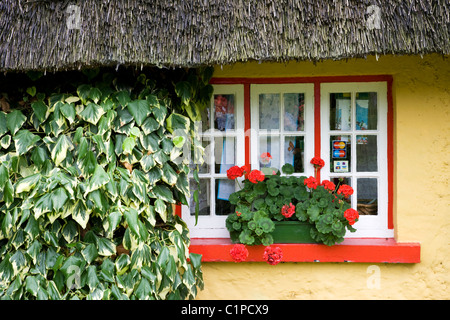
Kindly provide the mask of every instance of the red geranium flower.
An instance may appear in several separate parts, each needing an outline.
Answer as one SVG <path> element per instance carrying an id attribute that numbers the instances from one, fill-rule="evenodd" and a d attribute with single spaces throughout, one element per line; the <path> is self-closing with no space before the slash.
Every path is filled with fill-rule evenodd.
<path id="1" fill-rule="evenodd" d="M 265 177 L 265 176 L 261 171 L 257 170 L 253 170 L 248 174 L 248 178 L 251 182 L 256 184 L 259 181 L 264 181 Z"/>
<path id="2" fill-rule="evenodd" d="M 328 180 L 323 180 L 321 184 L 326 189 L 332 191 L 334 191 L 336 186 L 335 185 L 334 183 Z"/>
<path id="3" fill-rule="evenodd" d="M 340 186 L 337 192 L 339 194 L 345 195 L 343 196 L 347 198 L 353 194 L 353 188 L 350 186 L 344 184 Z"/>
<path id="4" fill-rule="evenodd" d="M 290 218 L 295 212 L 295 206 L 291 203 L 288 205 L 283 205 L 281 212 L 281 214 L 287 218 Z"/>
<path id="5" fill-rule="evenodd" d="M 235 262 L 242 262 L 246 260 L 248 256 L 249 253 L 245 245 L 241 244 L 237 244 L 233 246 L 234 247 L 230 250 L 230 254 Z"/>
<path id="6" fill-rule="evenodd" d="M 275 265 L 281 262 L 283 256 L 281 248 L 268 246 L 269 247 L 266 247 L 263 255 L 263 259 L 268 263 L 271 265 Z"/>
<path id="7" fill-rule="evenodd" d="M 238 166 L 234 166 L 227 170 L 227 175 L 228 179 L 234 180 L 235 179 L 243 176 L 244 172 L 243 168 Z"/>
<path id="8" fill-rule="evenodd" d="M 311 161 L 309 162 L 312 164 L 317 168 L 320 169 L 325 166 L 325 164 L 324 160 L 323 160 L 319 157 L 313 157 Z"/>
<path id="9" fill-rule="evenodd" d="M 355 209 L 349 208 L 351 209 L 348 209 L 344 212 L 344 216 L 348 221 L 350 225 L 353 225 L 359 218 L 359 214 Z"/>
<path id="10" fill-rule="evenodd" d="M 318 182 L 316 178 L 311 176 L 308 178 L 304 179 L 304 183 L 308 188 L 312 189 L 316 189 L 318 185 Z"/>

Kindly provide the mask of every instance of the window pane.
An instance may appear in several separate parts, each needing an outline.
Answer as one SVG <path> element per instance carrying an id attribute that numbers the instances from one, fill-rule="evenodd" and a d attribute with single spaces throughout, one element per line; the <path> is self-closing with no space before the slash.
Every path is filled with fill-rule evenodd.
<path id="1" fill-rule="evenodd" d="M 304 131 L 304 94 L 300 93 L 287 93 L 283 95 L 284 99 L 284 106 L 285 110 L 284 119 L 284 131 Z"/>
<path id="2" fill-rule="evenodd" d="M 227 215 L 231 213 L 235 212 L 235 206 L 231 204 L 228 200 L 229 199 L 229 195 L 235 191 L 235 181 L 226 179 L 216 179 L 215 193 L 216 204 L 215 215 Z"/>
<path id="3" fill-rule="evenodd" d="M 280 129 L 280 94 L 259 94 L 259 129 Z"/>
<path id="4" fill-rule="evenodd" d="M 377 171 L 377 136 L 373 135 L 357 135 L 356 150 L 357 160 L 356 158 L 357 171 L 362 172 L 373 172 Z"/>
<path id="5" fill-rule="evenodd" d="M 280 169 L 280 140 L 279 136 L 260 136 L 259 153 L 260 168 L 267 167 L 272 167 Z M 269 153 L 272 157 L 269 162 L 264 153 Z"/>
<path id="6" fill-rule="evenodd" d="M 235 137 L 217 137 L 213 140 L 215 140 L 215 173 L 225 173 L 230 168 L 235 165 Z"/>
<path id="7" fill-rule="evenodd" d="M 351 135 L 336 135 L 330 137 L 330 172 L 337 173 L 342 173 L 351 172 Z"/>
<path id="8" fill-rule="evenodd" d="M 377 215 L 378 196 L 377 179 L 375 178 L 357 178 L 357 209 L 360 215 Z"/>
<path id="9" fill-rule="evenodd" d="M 377 130 L 377 92 L 363 92 L 361 93 L 356 93 L 356 130 Z"/>
<path id="10" fill-rule="evenodd" d="M 303 135 L 298 137 L 285 137 L 284 154 L 284 162 L 294 165 L 294 172 L 304 172 L 304 139 Z"/>
<path id="11" fill-rule="evenodd" d="M 214 95 L 214 128 L 223 131 L 235 128 L 234 107 L 234 95 L 216 94 L 218 95 Z"/>
<path id="12" fill-rule="evenodd" d="M 199 215 L 210 215 L 210 179 L 200 179 L 200 183 L 198 185 L 194 179 L 190 179 L 190 187 L 191 195 L 189 204 L 190 211 L 190 215 L 193 216 L 195 215 L 195 204 L 193 196 L 195 191 L 198 190 L 199 192 Z"/>
<path id="13" fill-rule="evenodd" d="M 351 130 L 351 93 L 330 93 L 330 130 L 340 130 L 344 131 Z"/>
<path id="14" fill-rule="evenodd" d="M 203 164 L 200 165 L 200 160 L 197 160 L 198 163 L 194 163 L 194 156 L 195 155 L 191 154 L 190 164 L 190 167 L 191 171 L 195 169 L 197 164 L 198 164 L 199 169 L 199 173 L 210 173 L 210 165 L 212 161 L 211 154 L 212 147 L 210 144 L 211 139 L 208 137 L 202 137 L 201 144 L 202 142 L 202 147 L 204 148 L 203 159 Z"/>

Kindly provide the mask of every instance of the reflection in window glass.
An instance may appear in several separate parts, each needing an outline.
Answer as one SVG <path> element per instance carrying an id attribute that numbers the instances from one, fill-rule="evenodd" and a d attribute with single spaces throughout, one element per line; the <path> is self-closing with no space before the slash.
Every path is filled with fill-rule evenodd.
<path id="1" fill-rule="evenodd" d="M 304 94 L 296 93 L 287 93 L 283 95 L 284 99 L 284 108 L 285 112 L 284 117 L 284 131 L 304 131 Z"/>
<path id="2" fill-rule="evenodd" d="M 233 129 L 235 128 L 234 102 L 234 95 L 216 94 L 218 95 L 214 95 L 214 128 L 223 131 Z"/>
<path id="3" fill-rule="evenodd" d="M 231 193 L 235 192 L 235 183 L 233 180 L 225 179 L 216 179 L 215 193 L 216 205 L 215 211 L 216 215 L 227 215 L 231 213 L 235 212 L 235 206 L 230 203 L 228 199 Z"/>
<path id="4" fill-rule="evenodd" d="M 280 129 L 280 94 L 259 94 L 259 129 Z"/>
<path id="5" fill-rule="evenodd" d="M 352 129 L 351 124 L 352 119 L 351 104 L 351 93 L 330 93 L 330 130 L 335 130 L 348 131 Z"/>
<path id="6" fill-rule="evenodd" d="M 351 172 L 351 135 L 335 135 L 330 137 L 330 172 L 337 173 L 344 173 Z"/>
<path id="7" fill-rule="evenodd" d="M 199 185 L 194 179 L 190 179 L 190 187 L 191 195 L 189 203 L 190 215 L 193 216 L 195 215 L 195 204 L 193 196 L 195 191 L 198 190 L 199 192 L 199 215 L 210 215 L 210 179 L 200 179 Z"/>
<path id="8" fill-rule="evenodd" d="M 377 172 L 377 135 L 358 135 L 356 145 L 356 157 L 357 155 L 356 164 L 357 168 L 356 168 L 358 172 Z"/>
<path id="9" fill-rule="evenodd" d="M 356 130 L 377 130 L 377 92 L 361 92 L 356 94 Z"/>
<path id="10" fill-rule="evenodd" d="M 280 169 L 280 140 L 279 136 L 260 136 L 259 145 L 259 159 L 261 168 L 266 167 L 271 167 L 275 168 Z M 266 159 L 268 158 L 263 155 L 267 153 L 271 154 L 271 159 Z"/>
<path id="11" fill-rule="evenodd" d="M 357 209 L 360 215 L 377 215 L 378 207 L 378 187 L 377 178 L 357 178 Z"/>
<path id="12" fill-rule="evenodd" d="M 285 137 L 284 159 L 284 163 L 288 163 L 294 165 L 294 172 L 299 173 L 304 171 L 304 136 L 300 136 L 296 137 Z"/>

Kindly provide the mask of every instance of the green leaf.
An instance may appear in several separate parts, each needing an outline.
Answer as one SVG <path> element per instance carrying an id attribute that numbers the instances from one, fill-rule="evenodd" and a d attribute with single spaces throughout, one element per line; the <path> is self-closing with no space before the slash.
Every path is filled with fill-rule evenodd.
<path id="1" fill-rule="evenodd" d="M 171 165 L 166 162 L 166 163 L 163 164 L 162 172 L 163 170 L 162 180 L 169 185 L 172 186 L 176 184 L 178 175 L 177 174 L 173 168 L 172 169 Z"/>
<path id="2" fill-rule="evenodd" d="M 2 111 L 0 111 L 0 136 L 4 134 L 8 131 L 6 119 L 6 113 L 5 113 Z"/>
<path id="3" fill-rule="evenodd" d="M 109 227 L 109 231 L 111 232 L 115 230 L 121 221 L 122 215 L 119 211 L 113 211 L 115 212 L 111 212 L 108 217 Z"/>
<path id="4" fill-rule="evenodd" d="M 138 213 L 135 209 L 131 208 L 127 208 L 124 212 L 124 216 L 130 229 L 136 237 L 140 237 L 138 221 Z"/>
<path id="5" fill-rule="evenodd" d="M 40 137 L 34 134 L 27 130 L 19 130 L 13 139 L 14 139 L 15 143 L 16 150 L 20 156 L 24 154 L 33 147 L 34 147 L 36 143 L 40 140 Z"/>
<path id="6" fill-rule="evenodd" d="M 98 122 L 102 115 L 105 113 L 103 109 L 99 105 L 89 102 L 82 112 L 79 114 L 81 118 L 87 122 L 97 125 Z"/>
<path id="7" fill-rule="evenodd" d="M 91 291 L 95 288 L 97 287 L 100 282 L 97 276 L 97 272 L 96 267 L 92 265 L 87 268 L 87 277 L 86 281 Z"/>
<path id="8" fill-rule="evenodd" d="M 66 202 L 68 198 L 66 190 L 63 188 L 62 187 L 55 189 L 51 194 L 51 198 L 53 211 L 57 211 L 57 212 L 61 210 Z"/>
<path id="9" fill-rule="evenodd" d="M 106 238 L 101 237 L 97 237 L 97 242 L 98 254 L 104 256 L 110 256 L 116 254 L 116 245 L 110 240 Z"/>
<path id="10" fill-rule="evenodd" d="M 172 113 L 166 120 L 166 126 L 167 130 L 171 133 L 173 133 L 177 130 L 182 130 L 182 131 L 187 133 L 189 130 L 190 125 L 190 121 L 189 118 L 177 113 Z"/>
<path id="11" fill-rule="evenodd" d="M 13 110 L 12 112 L 7 114 L 6 117 L 6 125 L 10 132 L 11 132 L 13 136 L 25 122 L 27 118 L 26 117 L 20 110 Z"/>
<path id="12" fill-rule="evenodd" d="M 166 222 L 167 220 L 167 214 L 165 202 L 160 199 L 157 199 L 155 202 L 155 208 L 156 212 L 158 212 L 163 221 Z"/>
<path id="13" fill-rule="evenodd" d="M 6 183 L 9 179 L 9 173 L 7 168 L 2 164 L 0 164 L 0 190 L 4 190 L 3 189 Z"/>
<path id="14" fill-rule="evenodd" d="M 63 228 L 61 232 L 63 234 L 62 235 L 67 242 L 70 243 L 74 242 L 75 239 L 78 234 L 78 227 L 76 224 L 73 220 L 69 220 Z"/>
<path id="15" fill-rule="evenodd" d="M 117 93 L 116 96 L 117 99 L 122 106 L 126 106 L 131 100 L 129 93 L 126 91 L 121 91 Z"/>
<path id="16" fill-rule="evenodd" d="M 157 130 L 160 126 L 160 124 L 152 117 L 147 117 L 143 124 L 142 123 L 141 128 L 146 136 L 153 132 Z"/>
<path id="17" fill-rule="evenodd" d="M 150 106 L 149 102 L 146 100 L 133 100 L 133 101 L 127 103 L 127 108 L 130 113 L 133 117 L 138 125 L 142 125 L 144 121 L 148 116 L 151 113 Z"/>
<path id="18" fill-rule="evenodd" d="M 79 162 L 79 166 L 83 175 L 87 177 L 92 174 L 93 174 L 97 166 L 97 162 L 96 158 L 94 154 L 91 150 L 88 150 L 85 157 L 82 158 Z"/>
<path id="19" fill-rule="evenodd" d="M 37 118 L 41 123 L 45 121 L 49 115 L 47 106 L 45 104 L 43 101 L 39 100 L 40 101 L 33 102 L 31 105 Z"/>
<path id="20" fill-rule="evenodd" d="M 133 137 L 128 137 L 124 139 L 122 146 L 124 154 L 131 154 L 134 147 L 135 147 L 136 143 L 136 139 Z"/>
<path id="21" fill-rule="evenodd" d="M 115 264 L 116 272 L 119 275 L 123 275 L 128 269 L 130 265 L 131 261 L 129 255 L 125 254 L 121 254 L 116 260 Z"/>
<path id="22" fill-rule="evenodd" d="M 40 179 L 42 174 L 38 173 L 33 175 L 32 175 L 22 179 L 17 183 L 15 187 L 16 191 L 16 194 L 19 194 L 23 192 L 28 192 L 35 187 L 37 183 Z"/>
<path id="23" fill-rule="evenodd" d="M 10 135 L 7 135 L 3 136 L 0 140 L 0 145 L 3 149 L 7 149 L 10 145 L 11 141 L 11 137 Z"/>
<path id="24" fill-rule="evenodd" d="M 60 135 L 56 142 L 56 143 L 51 152 L 51 157 L 57 167 L 65 159 L 66 159 L 67 155 L 67 151 L 73 149 L 73 145 L 72 145 L 70 140 L 69 139 L 66 135 Z"/>
<path id="25" fill-rule="evenodd" d="M 90 264 L 93 261 L 98 257 L 98 253 L 97 248 L 94 244 L 91 243 L 82 250 L 81 253 L 86 262 Z"/>
<path id="26" fill-rule="evenodd" d="M 134 292 L 134 293 L 139 300 L 147 300 L 149 299 L 152 292 L 153 291 L 149 281 L 146 278 L 142 278 L 138 286 Z"/>
<path id="27" fill-rule="evenodd" d="M 186 81 L 180 81 L 182 82 L 178 82 L 175 86 L 175 91 L 178 97 L 182 99 L 181 100 L 182 103 L 187 105 L 188 104 L 191 97 L 192 88 L 190 83 Z"/>
<path id="28" fill-rule="evenodd" d="M 84 229 L 86 229 L 86 226 L 89 220 L 90 210 L 87 209 L 83 200 L 77 200 L 75 204 L 72 209 L 72 218 Z"/>
<path id="29" fill-rule="evenodd" d="M 68 119 L 70 124 L 72 124 L 75 120 L 76 115 L 76 111 L 74 105 L 71 103 L 64 103 L 60 108 L 61 113 L 63 114 L 66 119 Z"/>
<path id="30" fill-rule="evenodd" d="M 27 292 L 36 297 L 37 297 L 39 286 L 38 280 L 37 280 L 35 276 L 27 276 L 26 280 L 25 281 L 25 288 Z"/>
<path id="31" fill-rule="evenodd" d="M 52 198 L 51 199 L 52 195 L 48 193 L 43 195 L 38 199 L 37 199 L 34 205 L 33 212 L 34 210 L 34 216 L 36 220 L 43 214 L 49 212 L 53 211 Z"/>
<path id="32" fill-rule="evenodd" d="M 110 177 L 100 165 L 97 165 L 94 172 L 92 176 L 89 180 L 89 182 L 88 186 L 84 195 L 86 197 L 87 194 L 95 190 L 96 190 L 105 185 L 110 181 Z"/>

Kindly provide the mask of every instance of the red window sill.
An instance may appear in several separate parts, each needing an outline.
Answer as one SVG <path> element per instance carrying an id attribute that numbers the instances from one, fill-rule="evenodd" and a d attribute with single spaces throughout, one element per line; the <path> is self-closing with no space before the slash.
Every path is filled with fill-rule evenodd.
<path id="1" fill-rule="evenodd" d="M 357 238 L 350 239 L 346 239 L 341 243 L 330 247 L 322 244 L 274 244 L 282 249 L 284 262 L 349 262 L 372 263 L 420 263 L 420 243 L 400 243 L 391 238 L 384 239 L 376 238 L 365 239 Z M 222 239 L 216 238 L 212 239 L 195 238 L 191 239 L 190 252 L 202 255 L 202 261 L 207 262 L 234 262 L 229 253 L 233 245 L 229 239 Z M 261 245 L 257 246 L 247 246 L 249 253 L 247 262 L 263 262 L 264 246 Z"/>

